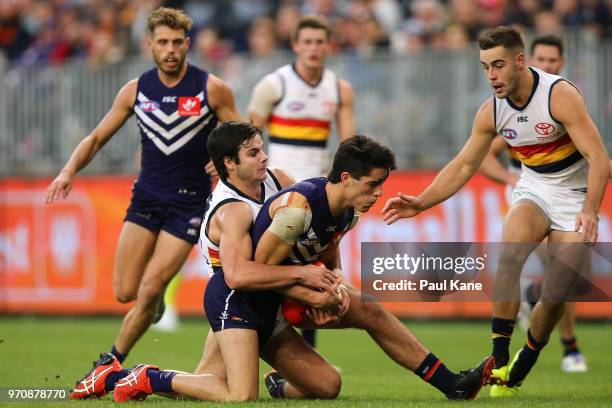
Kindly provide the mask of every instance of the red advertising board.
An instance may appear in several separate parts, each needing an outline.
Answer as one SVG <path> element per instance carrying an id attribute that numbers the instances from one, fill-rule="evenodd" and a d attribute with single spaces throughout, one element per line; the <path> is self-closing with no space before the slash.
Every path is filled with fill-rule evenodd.
<path id="1" fill-rule="evenodd" d="M 49 205 L 44 204 L 45 190 L 50 179 L 6 179 L 0 182 L 0 313 L 55 313 L 78 314 L 119 313 L 130 307 L 116 302 L 113 292 L 112 277 L 116 244 L 129 200 L 133 176 L 78 177 L 68 198 Z M 402 220 L 389 227 L 380 219 L 380 210 L 387 199 L 400 191 L 416 195 L 434 178 L 435 172 L 395 172 L 384 185 L 384 196 L 362 219 L 355 229 L 344 237 L 341 247 L 343 270 L 351 283 L 358 286 L 360 279 L 360 247 L 362 242 L 401 241 L 423 242 L 500 241 L 503 219 L 506 209 L 503 188 L 477 175 L 454 198 L 410 220 Z M 386 303 L 387 307 L 397 315 L 415 317 L 490 317 L 490 302 L 443 302 L 438 303 Z M 196 247 L 181 272 L 183 281 L 178 293 L 178 308 L 181 313 L 197 315 L 202 313 L 202 298 L 207 276 Z M 600 241 L 612 242 L 612 189 L 608 188 L 600 214 Z M 582 303 L 578 305 L 579 316 L 612 318 L 612 303 Z"/>

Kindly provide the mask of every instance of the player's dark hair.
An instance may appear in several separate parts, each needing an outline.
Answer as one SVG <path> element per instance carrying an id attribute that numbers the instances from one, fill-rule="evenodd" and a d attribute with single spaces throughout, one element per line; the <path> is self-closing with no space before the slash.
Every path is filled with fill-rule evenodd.
<path id="1" fill-rule="evenodd" d="M 480 34 L 478 38 L 478 42 L 480 50 L 486 50 L 500 46 L 504 47 L 506 49 L 517 51 L 524 51 L 525 48 L 522 36 L 518 30 L 514 28 L 505 26 L 499 26 L 495 28 L 487 30 Z"/>
<path id="2" fill-rule="evenodd" d="M 394 154 L 389 148 L 366 136 L 361 135 L 357 135 L 343 141 L 339 146 L 333 160 L 332 168 L 328 176 L 328 180 L 332 183 L 337 183 L 341 181 L 341 172 L 348 172 L 353 178 L 357 179 L 370 174 L 373 169 L 379 168 L 383 168 L 389 171 L 396 169 L 396 163 Z"/>
<path id="3" fill-rule="evenodd" d="M 157 26 L 166 26 L 172 29 L 183 29 L 186 35 L 191 30 L 193 22 L 190 17 L 185 14 L 183 10 L 165 7 L 161 7 L 154 10 L 149 14 L 147 22 L 149 33 L 152 35 Z"/>
<path id="4" fill-rule="evenodd" d="M 223 160 L 227 157 L 237 164 L 240 164 L 239 155 L 239 151 L 242 145 L 246 142 L 251 141 L 258 135 L 262 134 L 261 130 L 252 124 L 235 121 L 228 121 L 222 123 L 210 133 L 207 143 L 207 148 L 211 159 L 221 179 L 226 180 L 229 174 Z"/>
<path id="5" fill-rule="evenodd" d="M 300 31 L 305 28 L 318 29 L 325 30 L 327 40 L 331 38 L 331 29 L 327 21 L 324 17 L 316 15 L 309 15 L 307 16 L 301 17 L 296 26 L 293 33 L 293 40 L 296 41 L 298 40 Z"/>
<path id="6" fill-rule="evenodd" d="M 550 34 L 548 35 L 543 35 L 535 38 L 532 43 L 530 49 L 530 55 L 534 55 L 533 54 L 537 45 L 544 45 L 553 46 L 557 48 L 560 56 L 562 57 L 564 53 L 564 48 L 563 41 L 560 37 L 555 35 Z"/>

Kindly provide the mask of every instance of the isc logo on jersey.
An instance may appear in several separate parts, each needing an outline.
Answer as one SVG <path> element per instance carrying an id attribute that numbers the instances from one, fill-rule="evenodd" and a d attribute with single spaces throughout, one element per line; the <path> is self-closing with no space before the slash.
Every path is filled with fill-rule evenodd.
<path id="1" fill-rule="evenodd" d="M 199 116 L 201 109 L 201 102 L 199 98 L 195 97 L 179 97 L 178 100 L 179 116 Z"/>

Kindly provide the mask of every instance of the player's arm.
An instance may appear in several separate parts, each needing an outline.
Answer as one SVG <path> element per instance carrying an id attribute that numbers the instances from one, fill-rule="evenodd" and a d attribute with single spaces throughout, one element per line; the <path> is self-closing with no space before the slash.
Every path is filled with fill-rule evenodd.
<path id="1" fill-rule="evenodd" d="M 399 192 L 397 197 L 389 199 L 383 209 L 383 218 L 387 224 L 391 224 L 399 219 L 412 217 L 429 208 L 447 199 L 458 191 L 473 175 L 477 171 L 489 149 L 496 132 L 494 126 L 492 107 L 492 100 L 488 99 L 480 108 L 475 117 L 471 135 L 459 154 L 440 171 L 434 180 L 418 197 L 409 196 Z"/>
<path id="2" fill-rule="evenodd" d="M 283 189 L 290 186 L 291 185 L 296 183 L 295 179 L 290 173 L 285 170 L 278 168 L 270 168 L 270 169 L 280 184 L 282 189 Z"/>
<path id="3" fill-rule="evenodd" d="M 550 99 L 550 108 L 551 116 L 563 124 L 575 145 L 588 162 L 589 167 L 586 196 L 582 210 L 576 217 L 576 230 L 583 229 L 583 240 L 587 242 L 596 242 L 598 237 L 597 224 L 597 215 L 603 198 L 609 175 L 609 159 L 600 135 L 596 127 L 588 113 L 582 96 L 575 87 L 565 81 L 561 81 L 553 87 Z"/>
<path id="4" fill-rule="evenodd" d="M 347 312 L 350 302 L 349 290 L 345 284 L 348 284 L 342 271 L 341 260 L 339 248 L 339 241 L 334 245 L 329 247 L 329 249 L 318 259 L 322 262 L 337 275 L 342 278 L 342 283 L 338 286 L 341 297 L 341 302 L 340 306 L 337 310 L 337 316 L 340 318 Z M 347 229 L 347 233 L 354 228 L 360 219 L 360 214 L 356 211 L 350 224 Z"/>
<path id="5" fill-rule="evenodd" d="M 135 101 L 138 80 L 134 79 L 122 87 L 118 93 L 109 111 L 99 123 L 93 131 L 78 144 L 68 161 L 58 175 L 48 187 L 46 193 L 46 203 L 49 204 L 61 197 L 66 198 L 71 189 L 73 177 L 93 159 L 97 153 L 106 143 L 121 127 L 132 114 L 132 108 Z"/>
<path id="6" fill-rule="evenodd" d="M 282 85 L 280 77 L 276 74 L 269 74 L 256 84 L 252 92 L 251 98 L 247 109 L 249 118 L 253 123 L 254 125 L 263 130 L 267 124 L 268 119 L 275 105 L 279 102 L 282 97 Z"/>
<path id="7" fill-rule="evenodd" d="M 496 135 L 491 144 L 489 151 L 486 155 L 480 167 L 480 171 L 488 178 L 493 181 L 501 184 L 514 186 L 517 180 L 517 176 L 508 171 L 507 167 L 503 165 L 499 158 L 504 150 L 506 149 L 506 143 L 502 136 Z"/>
<path id="8" fill-rule="evenodd" d="M 269 214 L 272 220 L 268 228 L 263 234 L 258 243 L 254 257 L 255 261 L 268 264 L 279 264 L 285 260 L 290 254 L 295 244 L 298 240 L 300 236 L 309 230 L 312 216 L 310 207 L 305 196 L 297 192 L 288 192 L 281 195 L 274 200 L 269 207 Z"/>
<path id="9" fill-rule="evenodd" d="M 230 87 L 223 81 L 219 78 L 209 73 L 207 84 L 207 92 L 209 103 L 219 121 L 223 122 L 232 120 L 235 121 L 240 121 L 240 115 L 235 104 L 234 94 Z"/>
<path id="10" fill-rule="evenodd" d="M 307 199 L 303 195 L 296 192 L 288 192 L 276 198 L 269 207 L 269 213 L 273 221 L 258 242 L 254 257 L 255 261 L 271 265 L 275 265 L 284 261 L 289 255 L 300 236 L 310 228 L 311 214 Z M 302 285 L 290 285 L 276 289 L 277 292 L 319 308 L 324 308 L 339 304 L 341 298 L 333 294 L 343 278 L 334 275 L 335 281 L 331 292 L 325 293 L 320 293 Z"/>
<path id="11" fill-rule="evenodd" d="M 342 141 L 355 135 L 356 133 L 356 129 L 354 115 L 354 94 L 353 89 L 350 83 L 343 79 L 339 80 L 340 105 L 337 114 L 336 120 L 339 138 Z"/>
<path id="12" fill-rule="evenodd" d="M 227 285 L 232 289 L 241 290 L 260 290 L 273 289 L 298 284 L 304 285 L 329 292 L 335 289 L 335 277 L 331 272 L 312 265 L 298 266 L 287 266 L 265 265 L 251 261 L 252 249 L 252 242 L 249 232 L 252 222 L 252 212 L 247 204 L 240 202 L 224 204 L 214 216 L 213 222 L 220 231 L 220 256 Z"/>
<path id="13" fill-rule="evenodd" d="M 237 121 L 241 119 L 237 109 L 233 92 L 227 84 L 219 78 L 211 74 L 209 74 L 206 85 L 209 104 L 219 121 L 223 122 L 232 120 Z M 205 171 L 213 178 L 218 178 L 218 174 L 211 159 L 205 166 Z"/>
<path id="14" fill-rule="evenodd" d="M 340 303 L 333 313 L 339 320 L 348 310 L 350 303 L 349 291 L 346 285 L 347 282 L 342 271 L 341 260 L 339 248 L 339 245 L 335 246 L 330 246 L 330 248 L 322 254 L 319 260 L 323 263 L 335 274 L 343 280 L 338 286 L 338 293 L 341 299 Z"/>

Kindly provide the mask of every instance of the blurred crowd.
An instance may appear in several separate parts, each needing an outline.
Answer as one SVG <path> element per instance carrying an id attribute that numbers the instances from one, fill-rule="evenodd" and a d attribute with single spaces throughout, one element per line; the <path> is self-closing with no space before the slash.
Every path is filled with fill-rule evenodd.
<path id="1" fill-rule="evenodd" d="M 612 37 L 612 0 L 305 0 L 301 1 L 275 0 L 0 0 L 0 55 L 20 65 L 29 66 L 43 63 L 60 64 L 68 58 L 81 57 L 93 64 L 117 62 L 129 55 L 137 55 L 145 50 L 146 16 L 153 9 L 163 5 L 182 8 L 193 18 L 192 51 L 202 59 L 218 61 L 240 51 L 263 57 L 290 47 L 291 33 L 301 14 L 319 14 L 327 17 L 333 28 L 333 47 L 336 52 L 344 49 L 363 51 L 381 48 L 400 54 L 423 49 L 460 49 L 471 45 L 481 29 L 504 24 L 510 24 L 533 30 L 536 34 L 557 33 L 573 28 L 580 28 L 594 38 Z"/>

